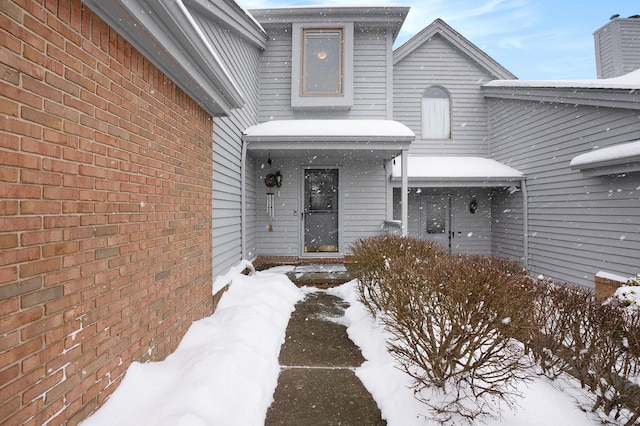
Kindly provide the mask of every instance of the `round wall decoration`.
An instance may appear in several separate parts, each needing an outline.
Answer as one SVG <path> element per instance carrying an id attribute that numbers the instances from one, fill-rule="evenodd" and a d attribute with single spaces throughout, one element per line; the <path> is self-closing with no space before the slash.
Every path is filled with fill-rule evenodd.
<path id="1" fill-rule="evenodd" d="M 275 173 L 270 173 L 266 176 L 265 181 L 265 185 L 270 188 L 275 187 L 273 186 L 281 187 L 282 183 L 282 176 L 279 170 Z"/>

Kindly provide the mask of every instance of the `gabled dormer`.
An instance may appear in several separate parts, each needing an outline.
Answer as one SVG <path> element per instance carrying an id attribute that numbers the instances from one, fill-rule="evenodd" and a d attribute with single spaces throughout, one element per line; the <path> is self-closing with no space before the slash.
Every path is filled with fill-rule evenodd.
<path id="1" fill-rule="evenodd" d="M 329 8 L 320 6 L 305 6 L 273 9 L 256 9 L 249 11 L 265 29 L 270 37 L 263 56 L 261 72 L 261 109 L 264 120 L 315 116 L 390 119 L 391 106 L 387 103 L 391 96 L 392 45 L 410 8 L 395 6 L 333 6 Z"/>

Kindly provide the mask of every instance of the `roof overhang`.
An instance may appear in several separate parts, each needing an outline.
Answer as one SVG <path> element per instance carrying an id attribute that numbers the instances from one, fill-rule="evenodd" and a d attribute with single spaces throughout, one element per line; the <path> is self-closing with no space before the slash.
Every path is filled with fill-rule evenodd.
<path id="1" fill-rule="evenodd" d="M 350 152 L 357 152 L 365 156 L 369 154 L 390 159 L 402 152 L 409 149 L 411 143 L 415 138 L 415 134 L 404 124 L 391 120 L 275 120 L 255 125 L 248 128 L 243 132 L 242 139 L 247 144 L 247 151 L 272 150 L 280 150 L 292 153 L 312 153 L 333 151 Z"/>
<path id="2" fill-rule="evenodd" d="M 249 9 L 248 11 L 262 26 L 272 26 L 289 25 L 293 22 L 320 22 L 324 24 L 333 24 L 345 22 L 352 22 L 361 27 L 382 27 L 390 29 L 393 41 L 395 40 L 403 24 L 410 9 L 409 7 L 395 4 L 387 4 L 347 5 L 334 4 L 330 5 L 315 5 L 279 7 L 266 9 Z"/>
<path id="3" fill-rule="evenodd" d="M 603 148 L 579 155 L 573 158 L 570 163 L 571 169 L 578 170 L 588 176 L 596 176 L 611 175 L 635 172 L 640 171 L 640 140 Z"/>
<path id="4" fill-rule="evenodd" d="M 524 100 L 538 102 L 563 103 L 567 104 L 632 109 L 640 109 L 638 98 L 640 91 L 640 69 L 619 77 L 603 79 L 577 80 L 494 80 L 482 86 L 483 95 L 488 98 L 498 98 L 512 100 Z"/>
<path id="5" fill-rule="evenodd" d="M 244 104 L 242 94 L 218 56 L 210 40 L 195 20 L 184 1 L 180 0 L 115 0 L 111 1 L 95 0 L 83 0 L 95 13 L 137 49 L 176 84 L 213 116 L 228 115 L 232 109 L 240 107 Z M 231 10 L 226 2 L 208 2 L 207 7 L 214 7 L 216 3 L 223 3 L 227 14 Z M 191 0 L 188 5 L 202 9 L 203 5 Z M 246 13 L 239 9 L 236 13 L 241 16 Z"/>
<path id="6" fill-rule="evenodd" d="M 492 159 L 477 157 L 451 157 L 429 156 L 409 156 L 407 165 L 409 185 L 413 187 L 497 187 L 516 186 L 526 178 L 524 174 L 517 170 Z M 395 159 L 391 177 L 392 183 L 400 183 L 401 175 L 401 159 Z"/>

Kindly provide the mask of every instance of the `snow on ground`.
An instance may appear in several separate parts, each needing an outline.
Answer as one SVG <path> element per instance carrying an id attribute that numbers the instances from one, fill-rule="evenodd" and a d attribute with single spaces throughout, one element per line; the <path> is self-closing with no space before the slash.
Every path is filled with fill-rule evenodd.
<path id="1" fill-rule="evenodd" d="M 175 352 L 159 363 L 132 363 L 119 387 L 96 413 L 83 422 L 83 426 L 104 425 L 162 425 L 173 426 L 226 425 L 264 425 L 266 411 L 271 403 L 280 370 L 277 359 L 284 340 L 286 327 L 295 303 L 303 297 L 302 293 L 285 275 L 263 272 L 251 277 L 238 274 L 233 279 L 233 283 L 223 296 L 214 314 L 192 324 Z"/>
<path id="2" fill-rule="evenodd" d="M 157 425 L 188 426 L 211 425 L 240 426 L 263 425 L 277 382 L 279 371 L 278 354 L 285 337 L 286 325 L 296 302 L 304 297 L 305 291 L 297 288 L 283 273 L 291 269 L 281 268 L 257 273 L 252 276 L 234 275 L 229 289 L 223 296 L 214 314 L 193 324 L 174 353 L 161 362 L 131 364 L 120 386 L 97 412 L 83 422 L 82 426 L 113 425 Z M 423 417 L 426 408 L 413 397 L 408 376 L 395 367 L 395 361 L 385 349 L 384 331 L 367 313 L 364 307 L 357 300 L 354 281 L 329 291 L 347 300 L 351 305 L 347 310 L 345 320 L 350 338 L 360 347 L 367 361 L 355 371 L 377 402 L 389 426 L 433 426 L 437 424 Z M 490 419 L 485 423 L 491 426 L 567 425 L 584 426 L 601 424 L 594 416 L 580 410 L 576 401 L 582 392 L 570 383 L 564 392 L 544 378 L 522 386 L 523 397 L 516 412 L 503 412 L 501 421 Z"/>
<path id="3" fill-rule="evenodd" d="M 640 309 L 640 286 L 620 286 L 615 292 L 612 298 L 617 300 L 630 308 L 636 310 Z"/>

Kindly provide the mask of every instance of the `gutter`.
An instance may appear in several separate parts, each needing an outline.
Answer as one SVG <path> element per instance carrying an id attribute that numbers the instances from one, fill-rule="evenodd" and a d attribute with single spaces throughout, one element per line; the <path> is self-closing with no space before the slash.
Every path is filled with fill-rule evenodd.
<path id="1" fill-rule="evenodd" d="M 521 187 L 523 198 L 523 263 L 525 270 L 528 270 L 529 262 L 529 235 L 528 214 L 528 195 L 526 181 L 525 179 L 521 179 Z"/>
<path id="2" fill-rule="evenodd" d="M 240 189 L 241 187 L 241 231 L 241 253 L 242 259 L 246 259 L 246 216 L 245 212 L 246 208 L 245 206 L 246 202 L 246 170 L 247 148 L 248 142 L 241 138 L 242 148 L 240 170 L 241 174 L 240 178 L 241 182 Z"/>

